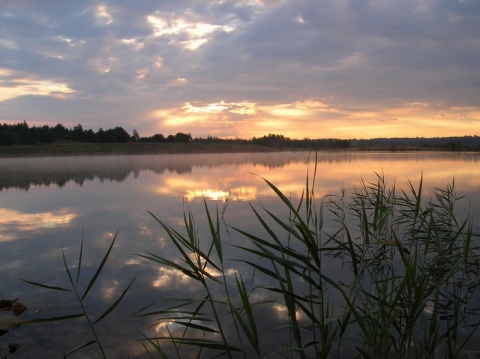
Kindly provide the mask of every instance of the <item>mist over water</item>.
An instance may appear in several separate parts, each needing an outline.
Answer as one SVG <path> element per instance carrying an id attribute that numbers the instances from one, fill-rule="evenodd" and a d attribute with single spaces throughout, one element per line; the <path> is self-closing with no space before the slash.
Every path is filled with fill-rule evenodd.
<path id="1" fill-rule="evenodd" d="M 278 207 L 278 199 L 261 177 L 268 179 L 295 202 L 301 197 L 307 178 L 312 179 L 315 155 L 302 152 L 276 153 L 67 157 L 37 158 L 0 158 L 0 298 L 18 298 L 30 308 L 21 319 L 70 314 L 77 311 L 71 293 L 54 293 L 22 283 L 19 278 L 60 286 L 68 286 L 62 259 L 62 246 L 69 266 L 74 270 L 82 237 L 84 242 L 81 286 L 98 265 L 118 230 L 117 241 L 105 269 L 91 293 L 87 306 L 96 316 L 118 297 L 135 274 L 140 273 L 132 289 L 113 315 L 99 325 L 99 332 L 111 357 L 141 357 L 142 347 L 132 340 L 138 338 L 136 331 L 148 324 L 143 320 L 130 318 L 132 313 L 155 300 L 194 296 L 194 288 L 189 280 L 143 259 L 135 254 L 149 252 L 158 253 L 173 259 L 178 255 L 160 227 L 146 211 L 151 211 L 157 217 L 182 231 L 184 210 L 189 210 L 194 214 L 200 237 L 208 241 L 204 202 L 213 210 L 218 207 L 221 212 L 226 204 L 224 219 L 229 225 L 248 229 L 260 236 L 263 232 L 256 225 L 249 203 L 256 205 L 259 201 L 268 208 L 280 211 L 279 215 L 289 215 Z M 327 195 L 339 196 L 343 188 L 347 195 L 363 181 L 376 182 L 377 174 L 386 176 L 387 182 L 399 189 L 407 188 L 409 179 L 416 187 L 423 176 L 425 200 L 432 196 L 434 188 L 443 188 L 454 180 L 458 195 L 464 195 L 459 211 L 472 216 L 478 233 L 480 222 L 480 157 L 478 153 L 345 153 L 318 153 L 315 194 L 319 201 Z M 15 357 L 20 358 L 57 356 L 88 339 L 90 334 L 81 319 L 76 321 L 24 326 L 10 331 L 2 337 L 0 343 L 18 342 L 22 345 Z M 271 307 L 262 312 L 265 318 L 262 322 L 279 329 L 284 323 L 280 312 Z M 231 232 L 223 236 L 228 244 L 244 243 L 245 239 Z M 277 334 L 274 329 L 267 331 L 274 341 Z M 226 252 L 226 256 L 231 260 L 235 253 Z"/>

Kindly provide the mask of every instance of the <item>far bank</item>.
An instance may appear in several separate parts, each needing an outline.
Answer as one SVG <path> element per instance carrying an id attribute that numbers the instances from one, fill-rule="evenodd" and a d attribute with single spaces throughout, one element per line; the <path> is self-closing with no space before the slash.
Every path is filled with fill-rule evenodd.
<path id="1" fill-rule="evenodd" d="M 167 154 L 213 153 L 238 153 L 261 152 L 274 152 L 278 150 L 266 146 L 251 144 L 215 143 L 208 144 L 204 143 L 143 143 L 130 142 L 126 143 L 62 143 L 31 145 L 15 146 L 4 146 L 0 147 L 0 157 L 14 157 L 71 156 L 114 155 Z"/>

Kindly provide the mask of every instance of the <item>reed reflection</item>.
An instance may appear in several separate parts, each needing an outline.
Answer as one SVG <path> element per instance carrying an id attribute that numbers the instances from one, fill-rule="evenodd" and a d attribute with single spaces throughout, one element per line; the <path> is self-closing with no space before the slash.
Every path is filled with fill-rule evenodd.
<path id="1" fill-rule="evenodd" d="M 475 163 L 478 156 L 473 154 L 457 155 L 427 155 L 423 160 L 416 154 L 353 154 L 346 155 L 318 154 L 315 194 L 317 198 L 340 193 L 344 188 L 348 191 L 359 185 L 362 180 L 366 182 L 376 182 L 376 173 L 384 175 L 388 182 L 400 189 L 407 189 L 409 180 L 415 184 L 422 178 L 427 185 L 425 195 L 431 195 L 431 189 L 441 187 L 455 179 L 457 185 L 469 193 L 479 192 L 480 186 L 480 166 L 466 166 L 465 161 Z M 217 201 L 231 200 L 251 201 L 256 198 L 272 196 L 271 188 L 259 177 L 262 177 L 273 183 L 283 192 L 294 198 L 299 198 L 304 191 L 306 173 L 314 171 L 314 156 L 310 155 L 311 164 L 307 165 L 309 154 L 304 154 L 306 161 L 292 161 L 280 171 L 264 166 L 253 166 L 246 164 L 222 167 L 194 167 L 190 173 L 173 173 L 169 176 L 158 177 L 154 190 L 157 195 L 182 195 L 187 202 L 202 199 Z"/>
<path id="2" fill-rule="evenodd" d="M 118 228 L 119 238 L 99 281 L 98 293 L 94 291 L 96 304 L 112 303 L 133 273 L 141 272 L 133 290 L 125 299 L 124 318 L 150 300 L 195 296 L 197 288 L 192 283 L 192 278 L 157 263 L 149 263 L 134 254 L 149 252 L 161 255 L 178 264 L 184 265 L 171 241 L 158 224 L 145 212 L 150 211 L 183 234 L 184 210 L 190 210 L 195 219 L 199 237 L 208 245 L 211 241 L 210 230 L 205 219 L 204 199 L 213 212 L 217 207 L 221 211 L 228 197 L 228 205 L 224 219 L 229 225 L 248 230 L 261 238 L 266 238 L 249 205 L 257 206 L 258 200 L 281 218 L 288 218 L 288 211 L 278 207 L 278 199 L 263 178 L 271 182 L 296 204 L 304 191 L 307 173 L 311 184 L 315 163 L 315 155 L 306 153 L 281 153 L 277 154 L 219 155 L 186 155 L 79 158 L 30 159 L 0 160 L 0 205 L 0 240 L 2 244 L 2 278 L 10 278 L 3 281 L 0 292 L 22 297 L 23 292 L 7 293 L 18 276 L 40 281 L 56 278 L 61 267 L 61 246 L 65 249 L 70 264 L 78 258 L 78 244 L 85 228 L 85 273 L 91 270 L 98 263 Z M 347 196 L 364 181 L 377 182 L 376 173 L 384 173 L 388 183 L 398 189 L 407 187 L 410 179 L 415 187 L 423 175 L 425 197 L 431 196 L 433 187 L 443 188 L 454 179 L 460 195 L 467 194 L 478 216 L 480 199 L 480 168 L 477 154 L 454 154 L 320 153 L 318 159 L 314 193 L 318 201 L 328 194 L 340 197 L 343 188 Z M 279 337 L 279 328 L 287 328 L 285 306 L 264 304 L 258 314 L 258 323 L 268 323 L 272 329 L 268 334 L 274 343 Z M 239 257 L 230 244 L 248 246 L 244 238 L 232 231 L 224 236 L 225 262 L 224 273 L 231 285 L 235 283 L 235 272 L 241 266 L 233 260 Z M 59 310 L 69 306 L 55 297 L 41 304 L 55 302 Z M 325 274 L 334 277 L 338 271 L 329 262 Z M 113 357 L 118 357 L 118 342 L 112 340 L 111 351 Z M 241 268 L 246 281 L 253 277 L 252 270 Z M 242 254 L 242 260 L 254 261 L 255 257 Z M 208 274 L 217 279 L 218 273 L 209 269 Z M 14 259 L 19 263 L 14 266 L 8 263 Z M 124 323 L 115 328 L 119 332 L 123 329 Z M 168 323 L 158 328 L 163 333 Z M 37 267 L 44 272 L 39 279 Z M 255 282 L 251 285 L 262 285 L 266 283 Z M 336 275 L 338 281 L 345 280 Z M 22 237 L 26 240 L 13 240 Z"/>

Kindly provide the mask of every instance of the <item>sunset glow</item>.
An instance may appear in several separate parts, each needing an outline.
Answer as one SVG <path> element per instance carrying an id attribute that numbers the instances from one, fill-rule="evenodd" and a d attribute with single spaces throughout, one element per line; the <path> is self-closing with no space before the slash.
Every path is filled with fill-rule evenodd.
<path id="1" fill-rule="evenodd" d="M 480 68 L 480 6 L 474 1 L 457 1 L 449 3 L 408 0 L 401 2 L 353 1 L 331 2 L 319 6 L 310 1 L 268 1 L 262 0 L 238 2 L 221 1 L 131 4 L 96 0 L 89 4 L 71 2 L 60 7 L 53 3 L 40 6 L 33 0 L 4 4 L 0 13 L 2 28 L 0 35 L 0 123 L 26 122 L 32 125 L 80 124 L 87 129 L 122 127 L 131 133 L 135 128 L 140 135 L 191 133 L 192 137 L 251 138 L 274 133 L 293 138 L 347 138 L 471 136 L 480 134 Z"/>
<path id="2" fill-rule="evenodd" d="M 30 78 L 20 78 L 15 76 L 15 74 L 9 70 L 0 68 L 0 86 L 2 83 L 2 78 L 10 78 L 17 77 L 9 81 L 9 87 L 0 87 L 0 104 L 5 101 L 19 97 L 30 95 L 45 96 L 56 98 L 62 98 L 67 95 L 75 92 L 64 83 L 58 83 L 48 80 L 41 80 Z"/>

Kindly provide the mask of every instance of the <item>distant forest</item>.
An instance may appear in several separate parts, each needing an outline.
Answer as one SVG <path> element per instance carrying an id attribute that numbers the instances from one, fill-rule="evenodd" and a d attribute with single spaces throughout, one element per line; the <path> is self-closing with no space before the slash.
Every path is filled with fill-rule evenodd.
<path id="1" fill-rule="evenodd" d="M 247 139 L 236 138 L 232 139 L 224 139 L 208 136 L 204 138 L 192 138 L 190 133 L 178 133 L 165 136 L 159 133 L 149 137 L 141 137 L 135 129 L 131 135 L 121 127 L 105 130 L 101 128 L 96 132 L 90 129 L 85 129 L 79 124 L 70 129 L 67 128 L 60 123 L 52 127 L 45 125 L 40 127 L 30 126 L 25 122 L 13 124 L 0 124 L 0 146 L 29 145 L 68 142 L 103 143 L 147 142 L 168 143 L 235 143 L 256 144 L 278 149 L 341 149 L 373 147 L 388 150 L 394 150 L 409 147 L 438 148 L 448 150 L 480 150 L 480 136 L 475 136 L 425 138 L 421 137 L 411 138 L 387 138 L 365 139 L 312 139 L 308 138 L 300 139 L 291 139 L 282 135 L 273 134 Z"/>

